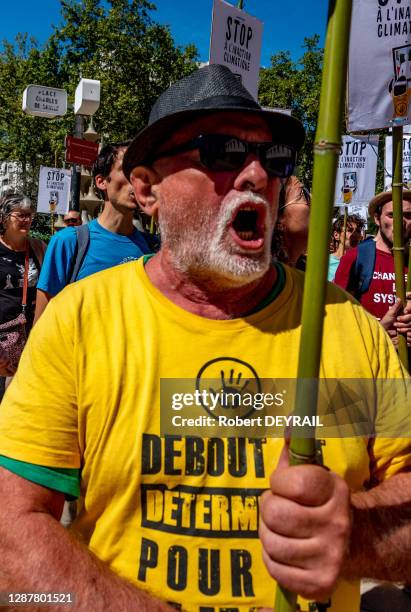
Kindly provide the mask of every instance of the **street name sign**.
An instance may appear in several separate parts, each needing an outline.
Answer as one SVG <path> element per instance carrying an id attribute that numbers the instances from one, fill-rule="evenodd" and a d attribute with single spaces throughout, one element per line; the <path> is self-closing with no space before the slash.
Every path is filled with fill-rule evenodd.
<path id="1" fill-rule="evenodd" d="M 66 151 L 65 160 L 72 163 L 85 165 L 86 166 L 92 166 L 97 156 L 99 147 L 98 143 L 96 143 L 81 139 L 71 136 L 67 136 L 65 141 Z"/>
<path id="2" fill-rule="evenodd" d="M 52 118 L 65 115 L 67 111 L 67 91 L 63 89 L 59 89 L 38 85 L 28 85 L 23 93 L 23 98 L 22 109 L 27 114 L 47 118 Z"/>

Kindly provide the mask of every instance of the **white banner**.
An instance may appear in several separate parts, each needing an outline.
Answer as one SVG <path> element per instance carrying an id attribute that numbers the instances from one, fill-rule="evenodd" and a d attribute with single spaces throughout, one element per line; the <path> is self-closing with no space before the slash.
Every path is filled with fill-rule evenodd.
<path id="1" fill-rule="evenodd" d="M 409 188 L 411 188 L 411 136 L 403 136 L 403 182 L 406 183 Z M 384 175 L 384 185 L 386 189 L 392 185 L 392 136 L 387 136 L 385 142 L 385 152 Z"/>
<path id="2" fill-rule="evenodd" d="M 363 205 L 355 205 L 351 206 L 348 206 L 348 215 L 354 215 L 354 214 L 360 217 L 361 218 L 367 223 L 368 219 L 368 204 L 367 206 Z"/>
<path id="3" fill-rule="evenodd" d="M 342 150 L 339 158 L 336 181 L 335 202 L 335 206 L 367 206 L 370 200 L 375 194 L 375 188 L 378 153 L 378 136 L 353 137 L 346 135 L 342 137 Z"/>
<path id="4" fill-rule="evenodd" d="M 68 211 L 69 203 L 71 175 L 70 170 L 45 167 L 41 166 L 39 176 L 39 188 L 38 195 L 37 212 L 46 213 L 55 213 L 64 214 Z"/>
<path id="5" fill-rule="evenodd" d="M 212 27 L 210 45 L 210 63 L 216 63 L 225 65 L 235 74 L 241 77 L 243 84 L 256 100 L 258 96 L 258 89 L 263 23 L 245 12 L 222 0 L 214 0 L 212 20 Z"/>
<path id="6" fill-rule="evenodd" d="M 409 0 L 354 0 L 352 12 L 348 80 L 348 131 L 364 131 L 411 123 L 410 99 L 411 95 L 411 5 Z"/>

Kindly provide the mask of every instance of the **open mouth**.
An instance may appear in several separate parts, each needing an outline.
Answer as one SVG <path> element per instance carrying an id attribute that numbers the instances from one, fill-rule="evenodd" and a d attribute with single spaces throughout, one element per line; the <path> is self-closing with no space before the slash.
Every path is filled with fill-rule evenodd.
<path id="1" fill-rule="evenodd" d="M 262 206 L 255 206 L 245 205 L 237 210 L 231 222 L 230 231 L 236 243 L 243 248 L 257 250 L 261 248 L 264 244 L 265 210 Z"/>

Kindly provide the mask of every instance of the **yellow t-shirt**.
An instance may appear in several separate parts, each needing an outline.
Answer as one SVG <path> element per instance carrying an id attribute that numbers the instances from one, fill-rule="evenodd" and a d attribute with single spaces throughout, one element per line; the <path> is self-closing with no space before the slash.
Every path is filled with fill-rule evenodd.
<path id="1" fill-rule="evenodd" d="M 303 274 L 286 268 L 285 288 L 271 304 L 250 316 L 231 320 L 210 320 L 187 312 L 170 302 L 149 282 L 142 260 L 100 272 L 63 290 L 51 303 L 33 330 L 13 382 L 0 409 L 0 455 L 28 463 L 59 468 L 81 468 L 81 511 L 71 529 L 114 571 L 161 598 L 191 611 L 230 609 L 244 611 L 274 604 L 275 584 L 264 567 L 257 530 L 259 496 L 267 486 L 283 443 L 278 439 L 203 438 L 199 435 L 160 437 L 160 378 L 195 379 L 211 362 L 232 382 L 248 366 L 259 378 L 289 378 L 296 377 L 299 345 Z M 378 323 L 339 289 L 329 285 L 320 376 L 332 378 L 404 377 L 392 345 Z M 409 441 L 396 439 L 375 440 L 370 457 L 368 441 L 362 438 L 327 439 L 323 447 L 324 463 L 345 478 L 352 489 L 359 489 L 372 478 L 380 481 L 411 463 Z M 359 605 L 359 586 L 342 581 L 332 599 L 332 612 L 354 611 Z"/>

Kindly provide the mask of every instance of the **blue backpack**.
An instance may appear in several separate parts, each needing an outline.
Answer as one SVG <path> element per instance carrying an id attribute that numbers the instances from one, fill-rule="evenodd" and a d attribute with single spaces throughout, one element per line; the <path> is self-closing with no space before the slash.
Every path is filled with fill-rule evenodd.
<path id="1" fill-rule="evenodd" d="M 362 294 L 368 290 L 373 276 L 376 257 L 376 243 L 372 237 L 371 237 L 359 243 L 357 257 L 354 265 L 351 269 L 350 274 L 349 284 L 347 289 L 352 293 L 357 300 L 360 300 Z"/>

